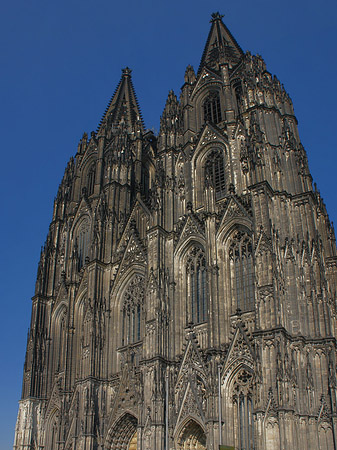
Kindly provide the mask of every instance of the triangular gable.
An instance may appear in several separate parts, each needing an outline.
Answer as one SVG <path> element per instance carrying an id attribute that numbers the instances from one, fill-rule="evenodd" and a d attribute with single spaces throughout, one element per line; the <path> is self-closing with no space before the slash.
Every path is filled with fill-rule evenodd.
<path id="1" fill-rule="evenodd" d="M 195 341 L 191 336 L 188 341 L 181 364 L 177 379 L 177 383 L 178 385 L 182 378 L 186 376 L 187 369 L 192 368 L 197 371 L 201 373 L 206 380 L 209 372 L 206 367 L 201 354 Z"/>
<path id="2" fill-rule="evenodd" d="M 129 240 L 124 251 L 123 257 L 117 273 L 117 277 L 121 276 L 125 271 L 125 270 L 129 268 L 131 263 L 137 263 L 146 264 L 147 260 L 146 250 L 144 248 L 139 238 L 138 234 L 135 230 L 131 230 Z"/>
<path id="3" fill-rule="evenodd" d="M 237 324 L 237 325 L 226 359 L 224 367 L 224 372 L 228 371 L 241 362 L 249 362 L 253 364 L 255 359 L 255 355 L 254 351 L 252 347 L 251 340 L 248 336 L 243 327 L 242 321 Z"/>
<path id="4" fill-rule="evenodd" d="M 189 416 L 194 416 L 204 422 L 204 415 L 200 401 L 195 388 L 192 381 L 189 381 L 184 392 L 181 404 L 179 408 L 178 413 L 176 424 L 176 430 L 179 425 L 182 419 Z"/>
<path id="5" fill-rule="evenodd" d="M 180 235 L 177 242 L 177 246 L 178 246 L 183 243 L 189 238 L 192 236 L 199 237 L 203 240 L 205 239 L 204 231 L 201 224 L 198 219 L 195 218 L 193 214 L 189 214 L 186 221 L 182 229 Z"/>
<path id="6" fill-rule="evenodd" d="M 56 407 L 60 412 L 61 408 L 61 399 L 58 379 L 54 384 L 50 398 L 48 402 L 45 415 L 46 420 L 48 417 Z"/>
<path id="7" fill-rule="evenodd" d="M 136 217 L 140 212 L 141 210 L 148 218 L 150 215 L 150 213 L 144 202 L 139 198 L 138 197 L 134 205 L 127 221 L 125 227 L 118 244 L 116 249 L 117 253 L 125 251 L 124 250 L 126 245 L 129 240 L 130 236 L 130 230 L 133 226 L 134 228 L 134 223 L 136 219 Z"/>
<path id="8" fill-rule="evenodd" d="M 270 386 L 268 393 L 267 403 L 265 409 L 264 422 L 268 417 L 273 416 L 275 417 L 277 414 L 277 406 L 274 397 L 272 388 Z"/>
<path id="9" fill-rule="evenodd" d="M 86 196 L 84 195 L 81 200 L 79 204 L 76 212 L 74 218 L 73 223 L 73 227 L 76 226 L 78 220 L 81 216 L 85 214 L 89 215 L 90 218 L 92 218 L 92 212 L 90 204 Z"/>
<path id="10" fill-rule="evenodd" d="M 227 136 L 220 130 L 217 127 L 210 123 L 206 123 L 197 140 L 194 154 L 196 154 L 198 149 L 208 144 L 222 144 L 227 141 Z"/>
<path id="11" fill-rule="evenodd" d="M 223 226 L 231 220 L 234 219 L 243 218 L 247 219 L 251 222 L 252 220 L 249 214 L 245 208 L 239 201 L 238 199 L 233 196 L 229 199 L 229 200 L 224 210 L 223 216 L 220 224 L 218 229 L 221 230 Z"/>
<path id="12" fill-rule="evenodd" d="M 182 419 L 189 415 L 194 415 L 204 421 L 204 414 L 203 405 L 206 401 L 202 394 L 209 389 L 207 382 L 209 375 L 208 370 L 206 366 L 193 333 L 189 333 L 188 340 L 183 357 L 175 386 L 175 399 L 178 409 L 178 415 L 176 423 L 178 425 Z"/>
<path id="13" fill-rule="evenodd" d="M 136 412 L 138 404 L 139 396 L 137 391 L 135 387 L 136 383 L 131 375 L 132 371 L 127 363 L 124 365 L 119 385 L 117 389 L 116 395 L 114 397 L 114 403 L 110 413 L 109 426 L 108 424 L 107 430 L 111 429 L 116 419 L 117 415 L 121 415 L 120 414 L 122 410 L 133 410 Z"/>
<path id="14" fill-rule="evenodd" d="M 219 75 L 208 68 L 203 68 L 201 72 L 198 76 L 198 78 L 194 88 L 191 94 L 191 100 L 193 100 L 193 98 L 199 91 L 202 88 L 207 84 L 210 83 L 214 84 L 219 83 L 220 86 L 222 84 L 222 80 L 220 76 Z"/>
<path id="15" fill-rule="evenodd" d="M 259 235 L 257 239 L 257 241 L 255 249 L 255 256 L 259 253 L 272 252 L 273 250 L 271 240 L 266 234 L 263 229 L 263 227 L 261 227 Z"/>
<path id="16" fill-rule="evenodd" d="M 239 119 L 238 119 L 237 123 L 234 129 L 233 128 L 232 139 L 236 138 L 240 136 L 242 136 L 246 138 L 247 135 L 245 126 L 243 122 Z"/>

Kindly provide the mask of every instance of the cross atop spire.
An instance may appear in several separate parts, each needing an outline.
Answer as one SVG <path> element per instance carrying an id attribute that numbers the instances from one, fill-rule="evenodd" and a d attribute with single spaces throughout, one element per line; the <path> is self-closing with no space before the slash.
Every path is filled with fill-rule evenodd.
<path id="1" fill-rule="evenodd" d="M 201 69 L 206 66 L 213 70 L 219 70 L 219 65 L 227 63 L 233 66 L 237 64 L 243 55 L 243 51 L 242 50 L 222 20 L 223 16 L 218 11 L 212 14 L 210 22 L 212 23 L 211 28 L 206 43 L 199 68 L 198 73 L 200 73 Z"/>

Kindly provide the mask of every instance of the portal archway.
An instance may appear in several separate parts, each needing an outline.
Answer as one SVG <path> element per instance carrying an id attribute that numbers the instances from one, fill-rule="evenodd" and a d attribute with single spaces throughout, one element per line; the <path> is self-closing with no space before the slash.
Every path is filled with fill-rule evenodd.
<path id="1" fill-rule="evenodd" d="M 181 430 L 177 440 L 177 450 L 206 450 L 206 436 L 204 431 L 200 425 L 195 421 L 191 419 L 186 424 Z"/>
<path id="2" fill-rule="evenodd" d="M 110 450 L 137 450 L 137 420 L 132 414 L 126 413 L 115 423 L 111 430 L 109 434 L 108 440 L 108 444 L 107 448 Z"/>

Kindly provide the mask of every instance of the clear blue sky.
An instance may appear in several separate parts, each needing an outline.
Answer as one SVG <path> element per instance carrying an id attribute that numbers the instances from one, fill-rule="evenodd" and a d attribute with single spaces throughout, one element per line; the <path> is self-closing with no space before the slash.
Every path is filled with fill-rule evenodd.
<path id="1" fill-rule="evenodd" d="M 94 131 L 120 78 L 121 68 L 127 65 L 133 69 L 133 80 L 146 126 L 158 130 L 160 117 L 170 88 L 178 94 L 183 82 L 185 67 L 190 63 L 197 69 L 209 29 L 210 14 L 218 10 L 225 15 L 224 21 L 243 49 L 262 55 L 270 72 L 278 76 L 293 100 L 302 142 L 308 153 L 310 169 L 325 201 L 332 220 L 337 219 L 336 184 L 336 150 L 337 60 L 336 55 L 337 33 L 337 2 L 333 0 L 312 1 L 296 0 L 272 1 L 268 0 L 235 2 L 190 0 L 152 1 L 71 0 L 52 2 L 48 0 L 19 0 L 15 2 L 3 2 L 0 20 L 1 81 L 0 90 L 1 109 L 0 115 L 2 163 L 1 190 L 2 194 L 1 247 L 1 362 L 0 450 L 11 449 L 20 394 L 26 339 L 40 247 L 44 242 L 51 217 L 53 201 L 67 161 L 76 151 L 77 144 L 84 131 Z"/>

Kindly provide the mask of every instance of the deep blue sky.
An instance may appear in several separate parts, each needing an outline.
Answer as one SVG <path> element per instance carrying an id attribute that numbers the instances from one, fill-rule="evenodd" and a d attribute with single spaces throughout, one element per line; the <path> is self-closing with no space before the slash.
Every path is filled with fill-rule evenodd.
<path id="1" fill-rule="evenodd" d="M 0 90 L 1 111 L 2 177 L 1 264 L 2 312 L 1 321 L 1 362 L 0 450 L 11 448 L 20 393 L 27 332 L 39 253 L 47 232 L 52 212 L 53 201 L 67 161 L 76 151 L 77 144 L 84 131 L 94 131 L 120 78 L 121 68 L 127 65 L 133 69 L 133 80 L 146 126 L 158 130 L 160 117 L 170 88 L 178 94 L 183 82 L 185 67 L 190 63 L 197 69 L 209 29 L 210 14 L 218 10 L 225 15 L 224 21 L 243 49 L 262 55 L 270 72 L 278 76 L 293 100 L 302 142 L 308 153 L 310 169 L 325 201 L 332 221 L 337 218 L 336 191 L 336 144 L 337 66 L 336 55 L 337 33 L 337 2 L 333 0 L 314 1 L 310 0 L 258 1 L 244 0 L 237 2 L 189 0 L 153 1 L 73 0 L 52 2 L 47 0 L 19 0 L 15 2 L 3 2 L 0 20 L 1 83 Z"/>

